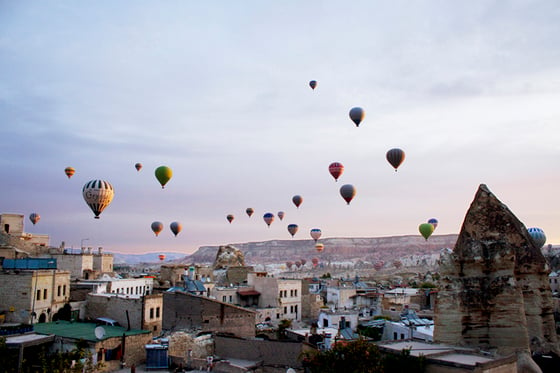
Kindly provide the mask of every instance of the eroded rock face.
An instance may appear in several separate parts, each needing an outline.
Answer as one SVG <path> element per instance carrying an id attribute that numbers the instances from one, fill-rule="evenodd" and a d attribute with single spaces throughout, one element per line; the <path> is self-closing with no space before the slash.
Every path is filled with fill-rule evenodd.
<path id="1" fill-rule="evenodd" d="M 481 185 L 465 217 L 462 228 L 453 252 L 442 252 L 440 266 L 440 289 L 436 305 L 434 338 L 437 342 L 476 347 L 506 355 L 511 353 L 559 351 L 553 316 L 552 296 L 548 280 L 549 271 L 544 257 L 532 240 L 525 227 L 510 210 L 493 195 L 485 185 Z"/>
<path id="2" fill-rule="evenodd" d="M 225 246 L 220 246 L 217 253 L 213 266 L 215 270 L 229 268 L 227 267 L 245 266 L 244 253 L 230 244 Z"/>

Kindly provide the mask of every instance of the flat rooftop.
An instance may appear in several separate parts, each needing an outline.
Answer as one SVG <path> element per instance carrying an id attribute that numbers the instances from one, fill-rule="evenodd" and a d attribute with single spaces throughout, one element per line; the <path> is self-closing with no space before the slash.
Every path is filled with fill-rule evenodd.
<path id="1" fill-rule="evenodd" d="M 127 330 L 123 327 L 102 325 L 105 332 L 103 337 L 98 339 L 95 335 L 95 328 L 100 325 L 93 323 L 72 322 L 64 321 L 57 321 L 55 322 L 34 324 L 34 331 L 39 334 L 54 335 L 66 338 L 77 339 L 81 339 L 92 342 L 100 340 L 105 340 L 110 338 L 126 336 L 142 334 L 150 334 L 151 332 L 147 330 Z"/>

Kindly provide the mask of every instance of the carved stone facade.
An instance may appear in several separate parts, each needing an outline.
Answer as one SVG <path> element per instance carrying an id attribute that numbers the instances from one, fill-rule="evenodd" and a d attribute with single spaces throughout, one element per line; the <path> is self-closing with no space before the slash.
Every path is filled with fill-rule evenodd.
<path id="1" fill-rule="evenodd" d="M 465 217 L 462 228 L 453 252 L 442 253 L 440 268 L 440 289 L 436 303 L 434 340 L 439 342 L 480 348 L 503 355 L 517 353 L 525 359 L 532 352 L 560 352 L 554 322 L 552 296 L 548 280 L 549 271 L 544 257 L 530 236 L 526 228 L 508 208 L 495 197 L 485 185 L 481 185 Z"/>

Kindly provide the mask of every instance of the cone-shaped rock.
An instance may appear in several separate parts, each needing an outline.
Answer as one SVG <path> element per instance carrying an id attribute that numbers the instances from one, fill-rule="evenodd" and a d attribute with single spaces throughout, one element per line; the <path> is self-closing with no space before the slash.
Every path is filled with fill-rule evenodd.
<path id="1" fill-rule="evenodd" d="M 435 313 L 434 341 L 478 348 L 504 355 L 514 353 L 525 354 L 535 352 L 559 351 L 554 322 L 551 290 L 548 281 L 548 268 L 544 257 L 531 238 L 526 228 L 509 209 L 494 196 L 484 184 L 480 186 L 466 215 L 453 253 L 442 254 L 440 262 L 441 278 Z"/>

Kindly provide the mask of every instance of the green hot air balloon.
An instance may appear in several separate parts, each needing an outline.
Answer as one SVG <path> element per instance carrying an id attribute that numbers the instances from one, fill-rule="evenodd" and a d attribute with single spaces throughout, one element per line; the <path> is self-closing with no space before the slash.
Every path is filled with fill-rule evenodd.
<path id="1" fill-rule="evenodd" d="M 161 166 L 155 169 L 155 176 L 161 185 L 163 189 L 166 184 L 171 178 L 173 174 L 172 169 L 166 166 Z"/>
<path id="2" fill-rule="evenodd" d="M 422 236 L 427 240 L 431 235 L 434 231 L 434 227 L 432 224 L 428 223 L 422 223 L 424 224 L 420 224 L 418 229 Z"/>

